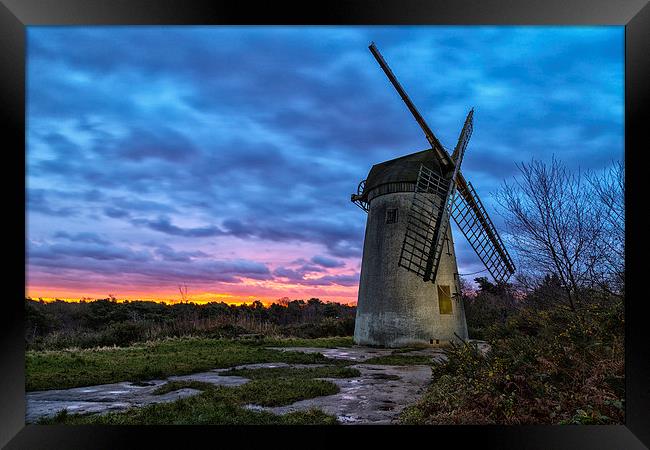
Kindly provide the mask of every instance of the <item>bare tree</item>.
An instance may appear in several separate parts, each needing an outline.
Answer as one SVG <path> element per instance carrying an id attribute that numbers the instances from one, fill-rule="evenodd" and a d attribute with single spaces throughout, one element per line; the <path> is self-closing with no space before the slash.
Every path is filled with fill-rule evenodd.
<path id="1" fill-rule="evenodd" d="M 567 170 L 559 161 L 554 158 L 547 164 L 533 159 L 530 163 L 517 164 L 521 176 L 511 183 L 504 183 L 496 196 L 510 234 L 510 239 L 520 261 L 520 266 L 529 279 L 540 280 L 547 274 L 558 276 L 565 295 L 563 301 L 574 312 L 581 302 L 581 289 L 592 284 L 594 271 L 603 263 L 606 251 L 600 246 L 605 231 L 601 225 L 604 213 L 601 203 L 593 201 L 593 191 L 580 173 Z"/>
<path id="2" fill-rule="evenodd" d="M 179 283 L 178 287 L 181 297 L 181 303 L 187 303 L 188 301 L 188 289 L 186 284 L 180 285 Z"/>
<path id="3" fill-rule="evenodd" d="M 620 294 L 624 294 L 625 256 L 625 170 L 623 162 L 617 161 L 604 171 L 588 173 L 586 178 L 595 194 L 593 200 L 600 203 L 603 210 L 603 219 L 601 225 L 604 230 L 601 243 L 605 250 L 603 264 L 597 269 L 593 275 L 601 287 L 608 289 L 610 293 L 614 293 L 610 288 Z"/>
<path id="4" fill-rule="evenodd" d="M 459 278 L 460 293 L 461 291 L 462 296 L 467 297 L 475 297 L 476 293 L 476 290 L 472 284 L 465 278 L 461 276 Z"/>

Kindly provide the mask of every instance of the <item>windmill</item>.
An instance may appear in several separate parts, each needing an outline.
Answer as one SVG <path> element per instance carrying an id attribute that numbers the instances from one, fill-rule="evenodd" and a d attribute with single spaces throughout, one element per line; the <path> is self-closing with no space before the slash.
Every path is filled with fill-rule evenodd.
<path id="1" fill-rule="evenodd" d="M 374 165 L 351 197 L 352 202 L 368 213 L 366 226 L 354 338 L 357 344 L 396 347 L 417 344 L 439 344 L 468 338 L 464 311 L 460 296 L 460 284 L 450 223 L 452 218 L 495 281 L 504 284 L 515 271 L 515 267 L 492 222 L 471 183 L 467 182 L 460 169 L 473 128 L 473 108 L 468 114 L 451 156 L 430 129 L 375 46 L 372 42 L 369 49 L 423 131 L 431 148 Z"/>

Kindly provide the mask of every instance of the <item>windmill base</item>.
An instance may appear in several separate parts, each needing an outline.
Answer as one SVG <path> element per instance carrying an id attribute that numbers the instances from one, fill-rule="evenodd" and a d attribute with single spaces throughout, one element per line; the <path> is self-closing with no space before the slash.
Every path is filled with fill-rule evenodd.
<path id="1" fill-rule="evenodd" d="M 437 329 L 424 329 L 423 322 L 409 320 L 402 316 L 393 316 L 389 314 L 381 314 L 381 318 L 373 314 L 358 314 L 355 323 L 354 342 L 358 345 L 391 348 L 395 348 L 415 346 L 443 346 L 452 343 L 460 343 L 468 340 L 467 329 L 451 317 L 448 323 L 439 323 Z"/>

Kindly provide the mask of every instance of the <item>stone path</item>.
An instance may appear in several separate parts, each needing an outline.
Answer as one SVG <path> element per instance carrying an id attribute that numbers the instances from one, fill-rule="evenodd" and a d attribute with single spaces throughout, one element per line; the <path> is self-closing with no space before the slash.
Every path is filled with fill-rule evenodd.
<path id="1" fill-rule="evenodd" d="M 337 394 L 299 401 L 290 405 L 270 408 L 247 404 L 250 409 L 265 410 L 280 414 L 313 408 L 317 408 L 337 417 L 343 424 L 383 424 L 393 422 L 405 407 L 415 402 L 423 392 L 431 378 L 431 368 L 426 365 L 409 365 L 405 366 L 364 364 L 369 358 L 394 354 L 392 349 L 379 349 L 355 346 L 347 348 L 324 348 L 292 347 L 272 348 L 278 350 L 311 353 L 321 353 L 328 358 L 353 361 L 358 363 L 350 366 L 362 372 L 359 377 L 344 379 L 322 378 L 337 385 L 341 390 Z M 51 417 L 64 408 L 71 414 L 102 413 L 125 410 L 131 407 L 139 407 L 153 403 L 168 402 L 199 394 L 199 390 L 186 388 L 160 395 L 152 394 L 156 389 L 170 381 L 197 381 L 226 386 L 240 386 L 250 379 L 234 376 L 221 376 L 222 372 L 230 369 L 226 368 L 182 376 L 172 376 L 162 380 L 155 380 L 145 383 L 124 382 L 60 390 L 26 392 L 27 407 L 26 412 L 26 423 L 32 423 L 43 417 Z M 408 355 L 431 356 L 432 361 L 445 361 L 444 349 L 436 348 L 427 348 L 398 354 Z M 255 369 L 279 367 L 305 368 L 319 365 L 276 363 L 246 364 L 235 368 Z M 482 351 L 489 350 L 483 345 Z"/>
<path id="2" fill-rule="evenodd" d="M 337 394 L 298 401 L 290 405 L 278 407 L 261 407 L 254 405 L 247 405 L 249 409 L 265 410 L 278 414 L 284 414 L 295 411 L 317 408 L 336 417 L 343 424 L 389 424 L 394 422 L 405 407 L 417 401 L 424 391 L 431 378 L 431 368 L 426 365 L 411 365 L 403 366 L 362 364 L 366 360 L 376 357 L 393 355 L 394 349 L 380 349 L 354 346 L 356 347 L 327 349 L 319 348 L 295 347 L 273 348 L 277 350 L 310 353 L 321 353 L 328 358 L 355 361 L 360 363 L 349 366 L 358 369 L 361 373 L 360 377 L 344 379 L 322 378 L 337 385 L 341 391 Z M 442 361 L 446 359 L 443 348 L 427 348 L 398 354 L 418 356 L 431 356 L 432 361 Z"/>
<path id="3" fill-rule="evenodd" d="M 397 349 L 383 349 L 355 346 L 353 347 L 319 348 L 315 347 L 270 347 L 270 349 L 282 351 L 300 352 L 307 353 L 322 353 L 326 358 L 335 359 L 357 361 L 361 362 L 372 358 L 396 354 L 408 356 L 431 356 L 432 361 L 443 361 L 446 359 L 443 348 L 438 347 L 434 347 L 395 353 Z"/>
<path id="4" fill-rule="evenodd" d="M 152 394 L 156 389 L 170 381 L 199 381 L 228 386 L 237 386 L 250 381 L 245 378 L 233 376 L 221 376 L 216 370 L 184 376 L 173 376 L 163 380 L 155 380 L 145 383 L 137 383 L 125 382 L 58 390 L 36 391 L 26 393 L 26 422 L 31 423 L 43 417 L 51 417 L 64 408 L 71 414 L 102 413 L 125 410 L 131 407 L 140 407 L 153 403 L 168 402 L 199 394 L 200 390 L 186 388 L 160 395 Z"/>
<path id="5" fill-rule="evenodd" d="M 318 397 L 299 401 L 290 405 L 278 407 L 262 407 L 255 405 L 246 405 L 250 409 L 270 411 L 277 414 L 281 414 L 314 408 L 320 409 L 324 412 L 335 416 L 343 424 L 389 424 L 395 421 L 400 412 L 407 406 L 417 401 L 425 389 L 431 378 L 431 367 L 422 365 L 400 366 L 355 364 L 349 367 L 358 369 L 361 373 L 360 377 L 343 379 L 331 378 L 322 378 L 335 384 L 340 388 L 340 392 L 334 395 Z"/>

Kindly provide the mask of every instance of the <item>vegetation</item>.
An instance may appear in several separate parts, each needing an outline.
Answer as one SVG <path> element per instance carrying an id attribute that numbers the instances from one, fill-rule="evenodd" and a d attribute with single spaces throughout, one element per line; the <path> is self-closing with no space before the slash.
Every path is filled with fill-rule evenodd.
<path id="1" fill-rule="evenodd" d="M 221 373 L 222 376 L 238 376 L 254 380 L 263 379 L 276 379 L 280 378 L 285 379 L 310 378 L 351 378 L 360 376 L 359 370 L 338 365 L 340 366 L 321 366 L 310 368 L 289 368 L 285 367 L 252 369 L 248 368 L 232 369 Z"/>
<path id="2" fill-rule="evenodd" d="M 125 381 L 143 381 L 175 375 L 189 374 L 216 368 L 226 368 L 244 364 L 270 362 L 278 362 L 312 364 L 325 364 L 332 361 L 318 353 L 306 353 L 272 350 L 264 348 L 269 344 L 262 340 L 250 341 L 185 337 L 187 338 L 169 338 L 121 348 L 117 347 L 26 352 L 26 390 L 60 389 Z M 287 344 L 291 345 L 294 341 L 289 340 Z"/>
<path id="3" fill-rule="evenodd" d="M 435 366 L 431 385 L 422 399 L 403 413 L 402 422 L 410 424 L 544 424 L 580 423 L 591 424 L 622 423 L 624 418 L 624 383 L 623 302 L 609 298 L 592 304 L 582 312 L 580 322 L 565 311 L 551 308 L 541 310 L 529 304 L 512 313 L 504 324 L 497 323 L 486 326 L 485 336 L 493 348 L 485 357 L 471 344 L 453 347 L 446 352 L 450 360 L 445 364 Z"/>
<path id="4" fill-rule="evenodd" d="M 475 339 L 486 339 L 486 332 L 488 327 L 496 325 L 505 325 L 507 319 L 517 308 L 519 303 L 523 303 L 523 299 L 519 301 L 515 298 L 515 294 L 510 286 L 497 286 L 488 281 L 487 277 L 481 277 L 474 279 L 479 288 L 475 291 L 469 291 L 466 283 L 462 280 L 464 286 L 462 290 L 463 294 L 462 298 L 464 305 L 469 336 Z"/>
<path id="5" fill-rule="evenodd" d="M 349 336 L 318 338 L 307 339 L 305 338 L 265 338 L 259 341 L 260 345 L 264 345 L 270 347 L 304 347 L 323 348 L 346 347 L 350 347 L 354 345 L 353 336 Z"/>
<path id="6" fill-rule="evenodd" d="M 571 171 L 554 158 L 549 165 L 533 159 L 529 164 L 520 164 L 520 178 L 511 183 L 505 183 L 497 195 L 508 230 L 510 243 L 520 261 L 518 283 L 528 291 L 537 288 L 548 274 L 557 281 L 556 297 L 550 299 L 558 307 L 579 314 L 579 310 L 590 303 L 594 292 L 602 292 L 619 297 L 624 295 L 624 224 L 624 169 L 622 164 L 615 164 L 603 173 Z"/>
<path id="7" fill-rule="evenodd" d="M 88 348 L 110 346 L 127 346 L 134 343 L 170 337 L 194 336 L 208 338 L 266 337 L 293 337 L 306 339 L 351 336 L 354 328 L 355 308 L 344 304 L 322 302 L 318 299 L 286 301 L 265 306 L 257 300 L 250 305 L 235 306 L 222 303 L 195 304 L 191 303 L 165 304 L 146 301 L 118 302 L 111 298 L 77 303 L 58 301 L 49 303 L 25 299 L 26 321 L 25 336 L 27 348 L 31 350 L 47 350 L 71 348 Z"/>
<path id="8" fill-rule="evenodd" d="M 92 425 L 185 425 L 189 424 L 200 425 L 333 425 L 339 423 L 335 417 L 328 415 L 317 409 L 289 413 L 285 415 L 276 415 L 268 412 L 245 409 L 238 405 L 237 399 L 223 392 L 215 393 L 211 391 L 204 395 L 181 400 L 173 403 L 161 403 L 130 410 L 124 413 L 111 413 L 104 415 L 80 415 L 68 414 L 65 409 L 52 418 L 39 421 L 39 424 Z"/>
<path id="9" fill-rule="evenodd" d="M 290 404 L 303 399 L 335 394 L 339 392 L 338 386 L 328 381 L 312 379 L 305 377 L 289 378 L 277 377 L 275 378 L 259 379 L 248 382 L 238 388 L 239 399 L 246 404 L 254 404 L 262 406 L 278 406 Z"/>
<path id="10" fill-rule="evenodd" d="M 338 387 L 330 382 L 312 378 L 321 374 L 310 369 L 292 369 L 292 373 L 280 372 L 273 373 L 266 371 L 262 376 L 254 376 L 252 381 L 237 387 L 217 386 L 209 383 L 189 382 L 172 382 L 159 388 L 158 392 L 162 393 L 189 387 L 203 391 L 201 394 L 172 402 L 154 404 L 139 408 L 132 408 L 124 412 L 116 412 L 100 415 L 70 415 L 65 410 L 51 418 L 39 420 L 39 424 L 67 424 L 71 425 L 92 424 L 115 425 L 157 425 L 180 424 L 208 425 L 212 424 L 235 425 L 253 424 L 274 425 L 329 425 L 338 423 L 337 419 L 316 409 L 279 415 L 264 411 L 252 410 L 244 406 L 251 404 L 266 406 L 279 406 L 289 404 L 299 400 L 338 393 Z M 334 369 L 333 374 L 342 377 L 344 373 Z M 327 368 L 318 368 L 322 371 Z"/>
<path id="11" fill-rule="evenodd" d="M 189 380 L 191 381 L 170 381 L 160 386 L 153 391 L 153 395 L 161 395 L 183 389 L 193 389 L 197 390 L 204 391 L 209 384 L 209 383 L 197 381 Z"/>

